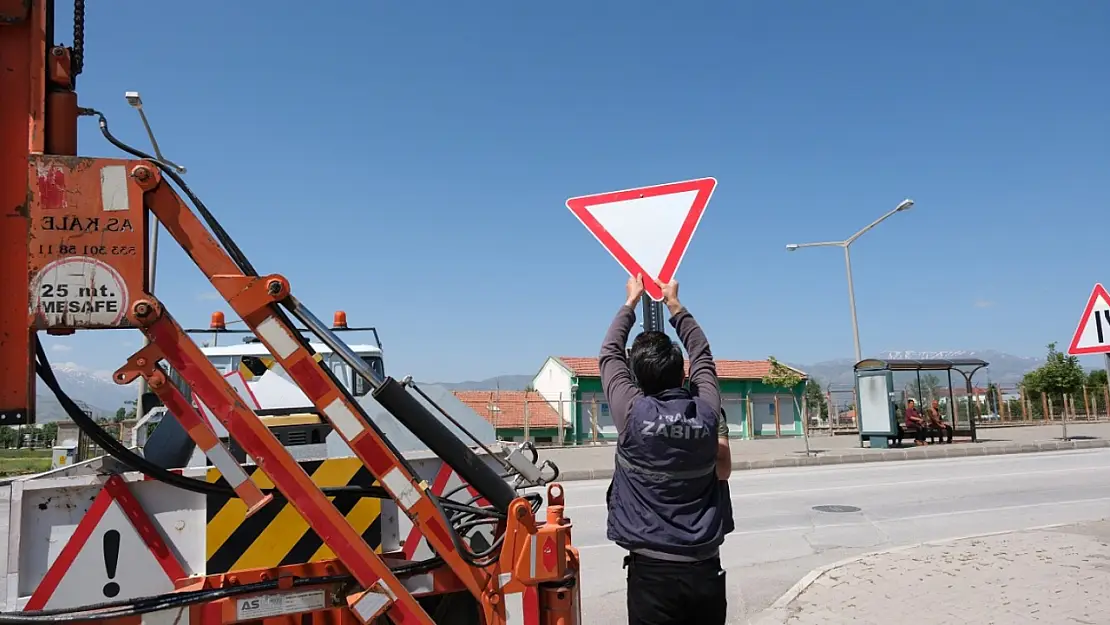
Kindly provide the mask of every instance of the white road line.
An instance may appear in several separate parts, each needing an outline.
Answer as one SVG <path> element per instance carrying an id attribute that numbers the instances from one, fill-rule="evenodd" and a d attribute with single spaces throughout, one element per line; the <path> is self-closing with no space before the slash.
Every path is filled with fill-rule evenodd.
<path id="1" fill-rule="evenodd" d="M 1110 501 L 1110 497 L 1057 501 L 1033 504 L 1026 504 L 924 514 L 884 519 L 871 519 L 865 522 L 836 524 L 824 524 L 817 526 L 818 530 L 837 528 L 893 524 L 926 519 L 964 515 L 1010 511 L 1038 508 L 1052 506 L 1057 507 L 1062 506 L 1106 502 Z M 813 524 L 769 528 L 759 530 L 735 531 L 726 537 L 726 543 L 738 537 L 784 532 L 791 532 L 815 529 Z M 613 542 L 595 545 L 575 546 L 579 550 L 586 550 L 610 548 L 619 548 Z"/>
<path id="2" fill-rule="evenodd" d="M 977 468 L 982 466 L 1009 463 L 1042 463 L 1054 460 L 1075 459 L 1092 455 L 1105 455 L 1110 457 L 1110 449 L 1069 450 L 1049 452 L 922 459 L 892 462 L 851 463 L 835 465 L 823 465 L 734 471 L 730 478 L 730 483 L 737 481 L 755 482 L 757 481 L 780 480 L 784 478 L 810 476 L 816 473 L 830 472 L 855 474 L 864 473 L 872 473 L 878 470 L 885 472 L 914 472 L 919 470 L 923 462 L 936 466 L 949 466 L 955 464 L 966 464 Z M 609 479 L 572 481 L 574 492 L 606 490 L 609 485 Z M 537 492 L 543 492 L 542 489 L 528 489 Z"/>
<path id="3" fill-rule="evenodd" d="M 1084 472 L 1089 473 L 1100 468 L 1084 467 L 1074 468 L 1048 469 L 996 474 L 982 474 L 958 475 L 935 478 L 890 481 L 810 488 L 742 493 L 735 493 L 731 495 L 732 500 L 765 497 L 783 497 L 803 494 L 872 489 L 873 488 L 916 486 L 933 483 L 949 483 L 1001 479 L 1062 473 Z M 569 515 L 577 510 L 607 507 L 607 504 L 570 505 L 566 508 Z M 732 485 L 735 476 L 729 480 Z"/>

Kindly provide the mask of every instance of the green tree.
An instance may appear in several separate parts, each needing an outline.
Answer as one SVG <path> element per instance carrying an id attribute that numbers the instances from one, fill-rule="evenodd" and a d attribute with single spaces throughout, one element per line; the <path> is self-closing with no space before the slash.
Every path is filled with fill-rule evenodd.
<path id="1" fill-rule="evenodd" d="M 1087 375 L 1080 364 L 1078 357 L 1059 352 L 1055 342 L 1048 344 L 1048 354 L 1044 365 L 1026 374 L 1023 379 L 1026 389 L 1037 394 L 1046 394 L 1050 397 L 1071 393 L 1080 392 L 1087 379 Z"/>
<path id="2" fill-rule="evenodd" d="M 1092 388 L 1099 388 L 1107 386 L 1107 371 L 1104 369 L 1097 369 L 1092 371 L 1087 375 L 1086 386 Z"/>
<path id="3" fill-rule="evenodd" d="M 123 407 L 119 407 L 115 413 L 113 421 L 117 423 L 123 421 L 126 417 L 127 413 L 127 409 Z"/>
<path id="4" fill-rule="evenodd" d="M 920 385 L 916 376 L 906 385 L 906 390 L 909 396 L 915 399 L 919 405 L 923 405 L 930 401 L 939 397 L 942 384 L 940 378 L 931 372 L 920 376 Z"/>
<path id="5" fill-rule="evenodd" d="M 772 387 L 788 389 L 792 398 L 796 414 L 802 415 L 803 437 L 807 456 L 811 455 L 810 447 L 808 439 L 808 417 L 802 413 L 798 397 L 795 391 L 804 379 L 801 373 L 779 362 L 773 355 L 768 358 L 770 365 L 768 373 L 761 380 L 763 384 Z"/>
<path id="6" fill-rule="evenodd" d="M 998 400 L 999 394 L 998 386 L 993 382 L 989 382 L 987 388 L 987 398 L 988 412 L 991 414 L 999 414 Z"/>
<path id="7" fill-rule="evenodd" d="M 829 409 L 828 402 L 820 381 L 814 378 L 810 378 L 806 381 L 805 394 L 806 402 L 808 406 L 816 407 L 820 418 L 827 420 L 829 416 Z"/>
<path id="8" fill-rule="evenodd" d="M 58 428 L 58 423 L 54 422 L 49 423 L 42 424 L 41 432 L 44 443 L 48 446 L 52 446 L 57 442 Z"/>
<path id="9" fill-rule="evenodd" d="M 6 448 L 10 448 L 15 444 L 17 436 L 15 429 L 8 426 L 0 426 L 0 447 Z"/>

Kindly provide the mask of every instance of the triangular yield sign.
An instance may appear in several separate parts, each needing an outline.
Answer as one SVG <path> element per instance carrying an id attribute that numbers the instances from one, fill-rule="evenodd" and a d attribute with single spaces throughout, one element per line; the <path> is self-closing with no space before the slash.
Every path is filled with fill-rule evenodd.
<path id="1" fill-rule="evenodd" d="M 716 180 L 712 177 L 567 199 L 566 204 L 571 211 L 630 275 L 643 275 L 645 291 L 654 301 L 662 300 L 662 293 L 654 281 L 669 282 L 674 276 L 716 186 Z"/>
<path id="2" fill-rule="evenodd" d="M 1104 353 L 1110 353 L 1110 295 L 1101 284 L 1096 284 L 1092 292 L 1068 350 L 1068 354 L 1077 355 Z"/>
<path id="3" fill-rule="evenodd" d="M 26 604 L 25 610 L 73 608 L 112 601 L 156 595 L 175 591 L 175 580 L 187 577 L 180 563 L 168 547 L 158 530 L 119 476 L 111 476 L 90 507 Z"/>

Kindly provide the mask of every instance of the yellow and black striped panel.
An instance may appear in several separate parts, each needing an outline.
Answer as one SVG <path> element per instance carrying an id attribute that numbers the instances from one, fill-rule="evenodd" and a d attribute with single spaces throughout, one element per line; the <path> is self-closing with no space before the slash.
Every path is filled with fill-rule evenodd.
<path id="1" fill-rule="evenodd" d="M 246 507 L 240 499 L 209 494 L 207 498 L 206 574 L 216 574 L 235 570 L 273 567 L 331 559 L 335 556 L 292 506 L 283 499 L 273 501 L 249 518 L 245 518 Z M 361 533 L 368 545 L 380 553 L 381 539 L 381 503 L 378 499 L 345 493 L 329 498 L 357 532 Z M 322 487 L 351 486 L 371 486 L 377 484 L 373 477 L 356 457 L 300 462 L 316 484 Z M 269 478 L 255 466 L 243 467 L 261 489 L 274 488 Z M 210 468 L 207 474 L 208 482 L 226 483 L 216 469 Z"/>

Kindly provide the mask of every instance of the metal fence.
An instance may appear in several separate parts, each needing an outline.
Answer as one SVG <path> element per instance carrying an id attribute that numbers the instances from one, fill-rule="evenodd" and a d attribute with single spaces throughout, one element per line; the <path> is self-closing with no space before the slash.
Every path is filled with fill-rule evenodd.
<path id="1" fill-rule="evenodd" d="M 1029 391 L 1021 385 L 990 385 L 986 387 L 973 388 L 970 394 L 963 388 L 904 389 L 895 392 L 897 406 L 904 407 L 907 399 L 913 398 L 922 410 L 936 400 L 943 416 L 952 423 L 966 423 L 970 417 L 979 426 L 1018 424 L 1057 423 L 1064 421 L 1089 422 L 1110 422 L 1110 389 L 1106 386 L 1085 386 L 1073 393 L 1047 394 Z M 855 391 L 849 388 L 826 390 L 827 411 L 822 415 L 811 405 L 809 411 L 811 432 L 825 431 L 834 434 L 858 432 L 855 409 Z"/>
<path id="2" fill-rule="evenodd" d="M 616 441 L 617 431 L 604 396 L 600 393 L 584 393 L 581 399 L 544 399 L 538 394 L 523 400 L 519 394 L 491 392 L 470 392 L 460 395 L 460 399 L 494 427 L 500 440 L 516 442 L 530 440 L 538 445 L 556 446 L 576 443 L 599 444 Z M 802 434 L 795 429 L 793 416 L 795 409 L 792 397 L 787 394 L 770 394 L 758 396 L 758 401 L 774 405 L 774 409 L 757 410 L 751 397 L 725 394 L 722 401 L 730 431 L 736 437 L 742 432 L 756 432 L 757 437 L 794 436 Z M 819 427 L 819 421 L 810 419 L 810 428 Z M 581 425 L 581 431 L 575 431 L 575 420 Z M 813 412 L 807 405 L 805 412 Z"/>
<path id="3" fill-rule="evenodd" d="M 1045 394 L 1028 391 L 1021 385 L 992 387 L 985 394 L 977 394 L 976 400 L 971 407 L 979 423 L 1010 423 L 1069 420 L 1091 422 L 1110 421 L 1110 388 L 1104 385 L 1091 387 L 1085 386 L 1073 393 Z M 963 402 L 956 401 L 957 407 L 969 408 L 965 397 Z"/>
<path id="4" fill-rule="evenodd" d="M 39 425 L 21 425 L 19 426 L 0 426 L 0 448 L 7 449 L 27 449 L 31 450 L 42 449 L 51 449 L 54 444 L 57 431 L 57 427 L 45 428 Z"/>

